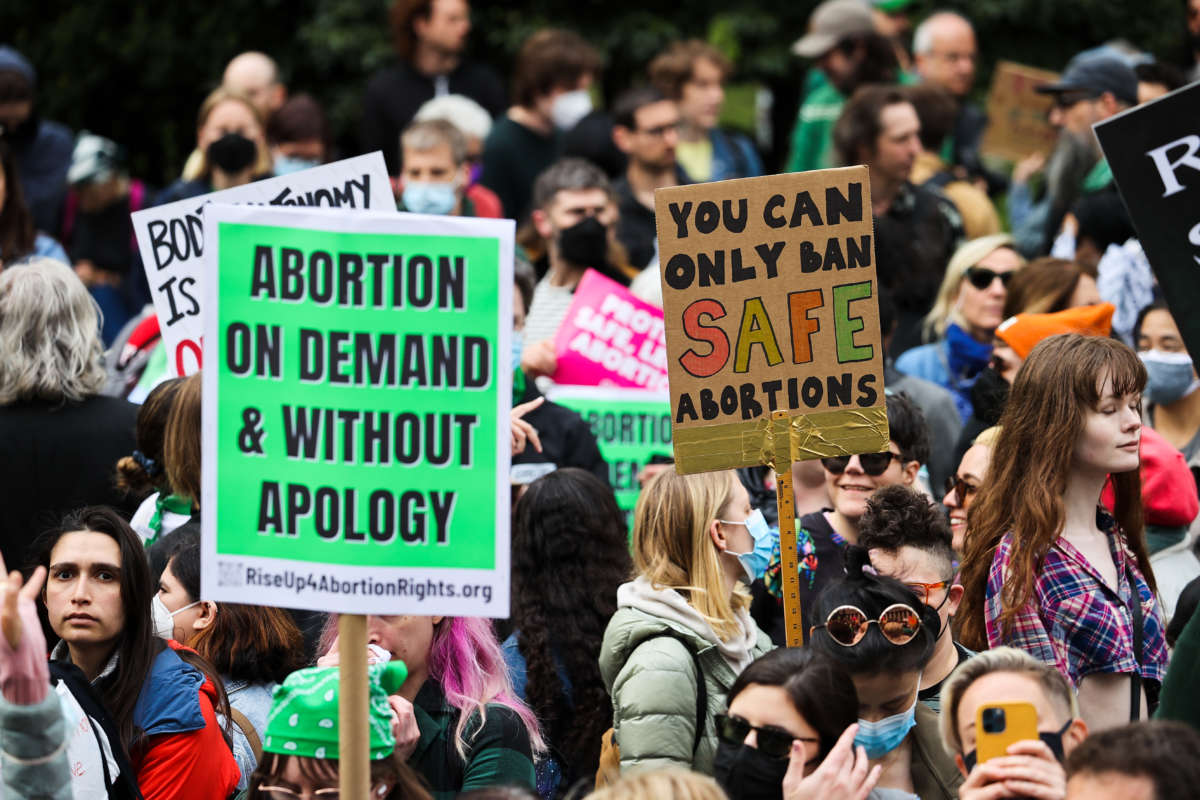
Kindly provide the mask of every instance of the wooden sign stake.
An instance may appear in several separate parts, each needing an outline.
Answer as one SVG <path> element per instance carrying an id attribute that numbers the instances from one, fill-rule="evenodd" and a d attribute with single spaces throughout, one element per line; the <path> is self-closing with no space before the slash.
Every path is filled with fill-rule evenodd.
<path id="1" fill-rule="evenodd" d="M 339 796 L 345 798 L 368 798 L 370 791 L 369 706 L 367 655 L 367 616 L 342 614 L 339 619 L 339 726 L 340 732 L 339 755 Z"/>
<path id="2" fill-rule="evenodd" d="M 797 541 L 793 484 L 790 455 L 790 442 L 776 448 L 776 466 L 777 500 L 781 555 L 781 585 L 783 596 L 786 643 L 788 647 L 798 647 L 804 644 L 799 583 Z M 772 415 L 776 430 L 782 429 L 787 436 L 790 414 L 785 411 L 775 411 Z M 781 458 L 780 452 L 788 454 Z"/>

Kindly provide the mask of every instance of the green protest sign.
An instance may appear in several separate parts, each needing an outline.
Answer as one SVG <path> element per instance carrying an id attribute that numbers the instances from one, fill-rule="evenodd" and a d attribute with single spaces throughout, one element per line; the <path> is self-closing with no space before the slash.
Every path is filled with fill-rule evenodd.
<path id="1" fill-rule="evenodd" d="M 204 385 L 203 535 L 205 550 L 203 585 L 206 599 L 353 613 L 508 615 L 510 350 L 513 226 L 511 221 L 212 205 L 205 215 L 207 276 Z"/>
<path id="2" fill-rule="evenodd" d="M 624 513 L 631 529 L 634 509 L 639 493 L 638 474 L 654 455 L 672 458 L 671 414 L 669 397 L 665 394 L 631 389 L 555 385 L 547 396 L 555 402 L 577 412 L 589 425 L 609 468 L 609 479 L 619 507 Z"/>

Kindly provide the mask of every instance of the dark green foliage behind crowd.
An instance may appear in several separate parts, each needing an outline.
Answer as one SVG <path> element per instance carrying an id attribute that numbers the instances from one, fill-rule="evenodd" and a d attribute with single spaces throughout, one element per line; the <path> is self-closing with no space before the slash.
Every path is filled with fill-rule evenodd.
<path id="1" fill-rule="evenodd" d="M 293 91 L 312 91 L 329 108 L 343 152 L 354 152 L 359 102 L 368 74 L 391 59 L 385 0 L 118 0 L 96 3 L 67 0 L 10 0 L 0 3 L 0 40 L 21 49 L 39 69 L 41 112 L 76 129 L 87 128 L 125 144 L 133 156 L 133 172 L 161 185 L 176 175 L 194 143 L 196 110 L 231 56 L 245 49 L 260 49 L 277 58 Z M 505 71 L 522 39 L 535 28 L 550 24 L 575 28 L 601 49 L 609 59 L 603 86 L 608 95 L 632 82 L 653 54 L 671 39 L 683 36 L 705 37 L 729 54 L 739 66 L 735 81 L 760 83 L 774 90 L 776 139 L 784 138 L 795 111 L 803 66 L 788 52 L 816 2 L 800 0 L 474 0 L 471 54 Z M 977 91 L 984 93 L 991 66 L 998 57 L 1058 70 L 1072 53 L 1118 36 L 1173 61 L 1183 40 L 1184 0 L 917 0 L 913 7 L 917 18 L 938 7 L 957 8 L 973 19 L 979 33 L 982 64 Z"/>

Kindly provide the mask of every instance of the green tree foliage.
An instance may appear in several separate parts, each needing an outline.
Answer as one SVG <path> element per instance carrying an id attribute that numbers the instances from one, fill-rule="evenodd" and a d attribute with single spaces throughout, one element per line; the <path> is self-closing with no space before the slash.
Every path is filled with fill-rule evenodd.
<path id="1" fill-rule="evenodd" d="M 205 94 L 219 82 L 224 63 L 237 52 L 258 48 L 276 57 L 292 90 L 312 92 L 327 106 L 343 151 L 354 152 L 362 90 L 370 73 L 392 58 L 385 0 L 123 0 L 109 3 L 17 0 L 0 3 L 0 39 L 22 50 L 39 69 L 39 108 L 45 116 L 115 138 L 130 150 L 134 172 L 162 185 L 176 175 L 195 141 L 195 114 Z M 576 29 L 605 53 L 608 62 L 602 85 L 606 97 L 639 79 L 648 60 L 671 39 L 696 36 L 712 41 L 739 64 L 736 80 L 757 82 L 774 89 L 781 126 L 794 111 L 804 66 L 790 54 L 790 44 L 802 33 L 815 2 L 684 0 L 475 0 L 472 54 L 506 72 L 521 41 L 539 26 L 554 25 Z M 1074 52 L 1119 37 L 1168 59 L 1182 39 L 1183 0 L 1142 0 L 1136 3 L 1092 0 L 919 0 L 912 6 L 917 19 L 936 7 L 955 8 L 976 21 L 982 58 L 979 92 L 984 93 L 991 64 L 1000 57 L 1058 70 Z"/>

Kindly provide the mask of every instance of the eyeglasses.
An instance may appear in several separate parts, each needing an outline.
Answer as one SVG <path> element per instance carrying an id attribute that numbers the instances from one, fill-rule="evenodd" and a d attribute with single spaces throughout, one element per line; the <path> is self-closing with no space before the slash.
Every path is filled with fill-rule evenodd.
<path id="1" fill-rule="evenodd" d="M 928 606 L 932 605 L 929 601 L 930 596 L 934 591 L 947 588 L 952 584 L 952 579 L 948 579 L 932 583 L 912 582 L 905 582 L 905 585 L 912 590 L 920 599 L 922 603 Z"/>
<path id="2" fill-rule="evenodd" d="M 670 133 L 677 133 L 680 127 L 680 123 L 674 122 L 650 128 L 642 129 L 638 129 L 637 132 L 653 137 L 660 138 L 664 137 Z"/>
<path id="3" fill-rule="evenodd" d="M 864 473 L 873 477 L 877 477 L 885 472 L 893 459 L 903 462 L 903 457 L 899 454 L 890 451 L 879 453 L 870 453 L 858 455 L 860 465 Z M 826 470 L 835 475 L 840 475 L 845 471 L 849 463 L 851 456 L 822 457 L 821 462 Z"/>
<path id="4" fill-rule="evenodd" d="M 984 290 L 991 286 L 995 279 L 999 278 L 1003 286 L 1007 288 L 1014 275 L 1013 271 L 999 273 L 989 268 L 978 266 L 973 266 L 966 269 L 965 276 L 974 287 L 979 290 Z"/>
<path id="5" fill-rule="evenodd" d="M 978 491 L 980 487 L 969 483 L 964 479 L 956 475 L 952 475 L 947 477 L 945 485 L 945 495 L 949 495 L 952 491 L 954 493 L 957 501 L 957 505 L 961 507 L 967 499 L 971 497 Z M 993 368 L 998 368 L 998 365 L 993 364 Z"/>
<path id="6" fill-rule="evenodd" d="M 318 789 L 308 793 L 302 793 L 286 787 L 276 786 L 260 786 L 259 791 L 269 800 L 302 800 L 305 796 L 318 800 L 339 800 L 339 789 L 335 787 Z M 382 797 L 388 794 L 392 788 L 386 781 L 373 786 L 371 790 L 371 797 Z"/>
<path id="7" fill-rule="evenodd" d="M 837 607 L 829 614 L 825 623 L 813 626 L 812 631 L 825 628 L 833 640 L 842 646 L 851 647 L 860 642 L 866 635 L 872 622 L 878 624 L 881 632 L 886 640 L 897 646 L 903 646 L 912 641 L 921 630 L 921 617 L 912 607 L 905 604 L 894 604 L 884 610 L 877 620 L 871 619 L 859 608 L 847 605 Z"/>
<path id="8" fill-rule="evenodd" d="M 305 795 L 288 788 L 277 786 L 260 786 L 258 790 L 270 800 L 301 800 Z M 339 794 L 339 788 L 326 788 L 313 791 L 309 796 L 321 800 L 338 800 Z"/>
<path id="9" fill-rule="evenodd" d="M 797 737 L 782 729 L 774 727 L 760 727 L 752 725 L 743 719 L 722 714 L 718 714 L 714 716 L 717 735 L 720 740 L 731 745 L 741 745 L 752 730 L 756 732 L 756 749 L 763 754 L 773 758 L 786 758 L 789 754 L 792 742 L 796 740 L 807 743 L 819 744 L 819 739 L 808 737 Z"/>

